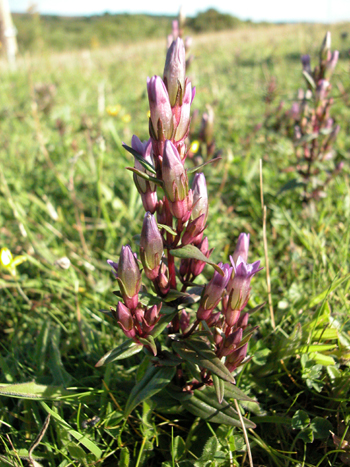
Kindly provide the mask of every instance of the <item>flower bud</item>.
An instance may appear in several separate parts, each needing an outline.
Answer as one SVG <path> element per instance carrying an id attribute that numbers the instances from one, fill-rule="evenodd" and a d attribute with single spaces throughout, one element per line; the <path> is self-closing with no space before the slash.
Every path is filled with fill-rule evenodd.
<path id="1" fill-rule="evenodd" d="M 301 60 L 303 68 L 303 71 L 305 71 L 310 74 L 311 74 L 311 59 L 310 55 L 306 54 L 301 56 Z"/>
<path id="2" fill-rule="evenodd" d="M 140 241 L 140 255 L 146 276 L 151 280 L 153 280 L 158 276 L 160 264 L 163 253 L 163 240 L 154 217 L 150 212 L 147 212 L 144 218 Z"/>
<path id="3" fill-rule="evenodd" d="M 320 80 L 317 86 L 315 94 L 316 103 L 322 105 L 327 95 L 327 89 L 328 89 L 330 85 L 329 81 L 323 79 L 321 80 Z"/>
<path id="4" fill-rule="evenodd" d="M 246 329 L 246 328 L 248 324 L 249 317 L 249 313 L 242 313 L 238 321 L 237 322 L 237 327 L 241 328 L 242 330 Z"/>
<path id="5" fill-rule="evenodd" d="M 327 31 L 327 32 L 322 43 L 321 49 L 320 52 L 320 58 L 321 62 L 327 61 L 331 46 L 331 35 L 330 31 Z"/>
<path id="6" fill-rule="evenodd" d="M 228 308 L 226 311 L 226 321 L 229 326 L 232 326 L 237 320 L 237 311 L 241 311 L 246 305 L 249 299 L 250 289 L 251 291 L 250 284 L 252 277 L 263 268 L 259 268 L 260 261 L 257 261 L 252 264 L 248 264 L 239 256 L 236 263 L 231 260 L 235 271 L 234 276 L 229 280 L 228 291 L 230 294 Z"/>
<path id="7" fill-rule="evenodd" d="M 188 245 L 186 244 L 194 243 L 196 239 L 199 243 L 201 241 L 202 233 L 205 227 L 205 216 L 203 213 L 202 215 L 194 220 L 188 224 L 184 233 L 181 240 L 183 246 Z"/>
<path id="8" fill-rule="evenodd" d="M 153 135 L 156 140 L 163 140 L 171 138 L 173 130 L 173 117 L 168 93 L 163 81 L 159 76 L 155 76 L 147 79 L 147 86 L 151 117 L 151 127 Z"/>
<path id="9" fill-rule="evenodd" d="M 195 219 L 204 214 L 203 223 L 203 228 L 207 220 L 208 214 L 208 198 L 206 181 L 205 177 L 203 173 L 196 173 L 192 184 L 193 198 L 193 207 L 191 215 L 191 219 Z"/>
<path id="10" fill-rule="evenodd" d="M 175 106 L 177 100 L 181 106 L 185 87 L 185 62 L 186 64 L 185 55 L 185 48 L 182 39 L 178 37 L 172 43 L 168 50 L 165 64 L 163 80 L 168 91 L 171 107 Z"/>
<path id="11" fill-rule="evenodd" d="M 146 334 L 148 334 L 152 331 L 154 327 L 158 322 L 160 318 L 159 313 L 160 309 L 161 308 L 156 306 L 158 305 L 154 305 L 145 312 L 143 323 L 143 329 Z"/>
<path id="12" fill-rule="evenodd" d="M 186 311 L 184 310 L 182 310 L 180 316 L 180 329 L 182 330 L 183 334 L 189 326 L 190 322 L 190 317 Z"/>
<path id="13" fill-rule="evenodd" d="M 136 333 L 135 329 L 132 315 L 130 311 L 122 302 L 118 302 L 116 313 L 117 320 L 124 333 L 127 337 L 131 338 L 135 337 Z"/>
<path id="14" fill-rule="evenodd" d="M 220 357 L 227 356 L 234 352 L 237 347 L 242 340 L 243 335 L 243 331 L 240 327 L 238 329 L 230 334 L 226 337 L 222 346 L 221 347 L 219 354 Z"/>
<path id="15" fill-rule="evenodd" d="M 242 363 L 245 358 L 247 354 L 248 343 L 236 350 L 232 353 L 226 357 L 225 365 L 228 369 L 231 373 L 232 372 Z"/>
<path id="16" fill-rule="evenodd" d="M 239 256 L 246 262 L 247 262 L 248 257 L 249 245 L 250 235 L 245 233 L 241 233 L 238 238 L 236 248 L 233 254 L 230 258 L 235 265 L 237 261 Z"/>
<path id="17" fill-rule="evenodd" d="M 219 263 L 219 267 L 221 267 L 224 272 L 224 277 L 215 270 L 213 277 L 204 289 L 202 295 L 199 308 L 197 312 L 197 318 L 200 320 L 205 320 L 210 317 L 211 313 L 214 309 L 219 303 L 222 297 L 226 287 L 232 271 L 232 267 L 227 264 Z"/>
<path id="18" fill-rule="evenodd" d="M 168 275 L 169 277 L 167 266 L 162 261 L 160 268 L 160 270 L 158 278 L 158 285 L 160 289 L 160 290 L 163 294 L 167 294 L 170 288 L 169 279 Z"/>
<path id="19" fill-rule="evenodd" d="M 134 177 L 134 182 L 141 196 L 143 204 L 145 210 L 150 212 L 153 214 L 155 212 L 157 205 L 157 198 L 156 185 L 138 176 L 134 172 L 133 179 Z M 154 161 L 152 151 L 152 144 L 151 139 L 142 143 L 137 136 L 134 135 L 132 138 L 132 148 L 138 152 L 145 160 L 147 162 L 154 166 Z M 138 170 L 149 175 L 153 176 L 153 174 L 145 169 L 143 165 L 135 158 L 135 162 L 134 167 Z"/>
<path id="20" fill-rule="evenodd" d="M 138 293 L 140 289 L 141 285 L 141 275 L 137 261 L 137 260 L 131 249 L 129 245 L 122 247 L 119 261 L 118 266 L 117 278 L 124 301 L 127 307 L 131 309 L 131 310 L 136 308 L 138 301 Z"/>
<path id="21" fill-rule="evenodd" d="M 333 73 L 334 70 L 339 58 L 339 51 L 335 50 L 331 55 L 330 59 L 327 61 L 325 74 L 325 78 L 329 79 Z"/>
<path id="22" fill-rule="evenodd" d="M 179 118 L 177 122 L 177 126 L 175 134 L 175 140 L 180 141 L 187 137 L 189 129 L 190 119 L 190 110 L 195 94 L 195 88 L 192 88 L 190 82 L 187 82 L 182 104 L 181 107 L 181 112 Z"/>
<path id="23" fill-rule="evenodd" d="M 202 272 L 204 268 L 206 263 L 202 261 L 198 260 L 192 259 L 190 265 L 190 269 L 192 274 L 196 277 Z M 209 250 L 208 239 L 209 238 L 205 237 L 198 246 L 199 249 L 208 259 L 211 253 L 212 253 L 213 249 Z"/>
<path id="24" fill-rule="evenodd" d="M 211 106 L 207 105 L 207 112 L 204 113 L 202 117 L 201 126 L 200 130 L 199 135 L 202 141 L 204 141 L 207 146 L 211 145 L 213 143 L 214 137 L 214 112 Z"/>

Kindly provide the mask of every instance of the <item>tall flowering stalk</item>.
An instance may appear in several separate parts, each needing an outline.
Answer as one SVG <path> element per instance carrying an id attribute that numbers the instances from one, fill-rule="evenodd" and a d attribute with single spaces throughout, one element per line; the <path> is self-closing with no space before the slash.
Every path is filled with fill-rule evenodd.
<path id="1" fill-rule="evenodd" d="M 143 349 L 149 361 L 149 367 L 143 379 L 136 385 L 129 398 L 125 411 L 127 416 L 141 400 L 140 391 L 142 387 L 142 397 L 148 397 L 168 385 L 167 392 L 175 401 L 181 400 L 184 407 L 191 412 L 206 418 L 205 414 L 198 409 L 198 389 L 206 389 L 209 402 L 208 416 L 214 421 L 240 425 L 238 414 L 232 410 L 225 416 L 220 412 L 225 390 L 230 398 L 247 398 L 234 385 L 233 372 L 247 360 L 247 347 L 254 330 L 248 326 L 249 312 L 245 311 L 250 295 L 252 278 L 260 270 L 259 261 L 248 264 L 249 235 L 244 233 L 239 236 L 236 248 L 228 264 L 216 264 L 209 260 L 212 252 L 205 231 L 209 217 L 209 206 L 206 180 L 203 173 L 196 173 L 191 183 L 185 164 L 188 153 L 186 142 L 190 124 L 190 109 L 196 92 L 186 75 L 185 49 L 182 39 L 178 37 L 168 48 L 163 77 L 154 76 L 146 80 L 150 110 L 149 126 L 150 140 L 142 142 L 134 135 L 130 146 L 123 145 L 135 158 L 134 167 L 130 167 L 145 210 L 138 257 L 129 245 L 122 247 L 118 263 L 108 260 L 120 289 L 120 301 L 110 312 L 129 340 L 103 357 L 96 366 L 134 354 Z M 195 282 L 207 263 L 215 270 L 206 286 L 198 286 Z M 255 426 L 251 422 L 245 421 L 247 426 Z M 162 333 L 167 336 L 165 340 L 161 337 Z"/>

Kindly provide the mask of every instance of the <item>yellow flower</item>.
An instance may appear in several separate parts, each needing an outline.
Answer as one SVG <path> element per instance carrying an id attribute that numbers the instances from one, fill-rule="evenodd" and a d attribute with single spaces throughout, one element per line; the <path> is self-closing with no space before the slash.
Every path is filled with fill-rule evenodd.
<path id="1" fill-rule="evenodd" d="M 195 153 L 197 153 L 199 149 L 199 141 L 195 140 L 191 143 L 190 148 L 190 152 Z"/>
<path id="2" fill-rule="evenodd" d="M 112 116 L 117 116 L 121 109 L 121 105 L 119 104 L 115 105 L 111 105 L 107 106 L 106 110 L 109 115 Z"/>
<path id="3" fill-rule="evenodd" d="M 5 269 L 9 271 L 12 276 L 16 276 L 16 267 L 22 263 L 28 259 L 26 257 L 22 255 L 13 257 L 12 253 L 11 252 L 8 248 L 4 247 L 0 249 L 0 265 Z"/>
<path id="4" fill-rule="evenodd" d="M 131 120 L 131 115 L 129 114 L 125 114 L 124 116 L 123 114 L 122 121 L 125 123 L 129 123 Z"/>

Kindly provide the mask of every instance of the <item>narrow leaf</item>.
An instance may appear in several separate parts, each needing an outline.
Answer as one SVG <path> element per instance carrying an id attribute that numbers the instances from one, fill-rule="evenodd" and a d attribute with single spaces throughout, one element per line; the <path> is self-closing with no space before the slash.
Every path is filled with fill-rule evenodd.
<path id="1" fill-rule="evenodd" d="M 146 372 L 143 377 L 134 387 L 131 392 L 125 407 L 124 416 L 128 417 L 134 408 L 144 400 L 148 399 L 169 384 L 176 372 L 176 368 L 172 367 L 155 367 L 151 366 Z"/>
<path id="2" fill-rule="evenodd" d="M 173 349 L 186 361 L 188 361 L 208 370 L 213 374 L 230 383 L 234 383 L 234 378 L 222 362 L 201 338 L 182 341 L 174 341 L 172 345 Z"/>
<path id="3" fill-rule="evenodd" d="M 162 181 L 145 173 L 146 172 L 141 172 L 141 171 L 133 167 L 126 167 L 126 169 L 133 172 L 142 178 L 146 180 L 154 183 L 160 186 L 164 185 L 163 184 Z"/>
<path id="4" fill-rule="evenodd" d="M 305 70 L 303 71 L 303 75 L 307 82 L 313 89 L 316 89 L 316 85 L 314 80 L 310 74 Z"/>
<path id="5" fill-rule="evenodd" d="M 212 266 L 220 275 L 224 276 L 224 273 L 222 269 L 212 261 L 205 256 L 198 248 L 192 245 L 187 245 L 183 247 L 178 249 L 169 250 L 172 256 L 184 259 L 194 259 L 202 261 Z"/>
<path id="6" fill-rule="evenodd" d="M 156 174 L 156 171 L 154 167 L 142 157 L 143 156 L 131 147 L 128 146 L 124 143 L 121 145 L 138 160 L 143 167 L 149 171 L 154 174 Z"/>
<path id="7" fill-rule="evenodd" d="M 34 382 L 27 382 L 29 383 L 9 384 L 0 384 L 0 395 L 7 396 L 24 399 L 35 399 L 42 400 L 55 399 L 73 394 L 69 391 L 60 386 L 50 386 L 37 384 Z"/>
<path id="8" fill-rule="evenodd" d="M 221 403 L 223 400 L 225 391 L 224 380 L 215 375 L 212 376 L 213 379 L 214 387 L 217 397 L 219 403 Z"/>
<path id="9" fill-rule="evenodd" d="M 141 351 L 143 346 L 137 344 L 130 339 L 128 339 L 116 348 L 108 352 L 96 363 L 95 367 L 100 367 L 106 363 L 110 363 L 116 360 L 121 360 L 129 357 Z"/>
<path id="10" fill-rule="evenodd" d="M 340 285 L 347 280 L 350 279 L 350 273 L 349 273 L 344 276 L 334 281 L 331 286 L 318 295 L 312 298 L 309 303 L 307 307 L 311 308 L 313 307 L 322 301 L 327 298 L 328 295 L 332 292 Z"/>
<path id="11" fill-rule="evenodd" d="M 166 231 L 174 236 L 178 235 L 177 234 L 177 232 L 170 227 L 166 225 L 162 224 L 158 224 L 160 223 L 157 224 L 159 229 L 163 229 L 166 230 Z"/>
<path id="12" fill-rule="evenodd" d="M 191 169 L 187 169 L 187 174 L 191 174 L 196 172 L 202 168 L 207 165 L 218 161 L 222 159 L 221 157 L 217 157 L 217 158 L 212 159 L 202 164 Z"/>
<path id="13" fill-rule="evenodd" d="M 81 444 L 87 448 L 90 452 L 94 454 L 97 459 L 100 459 L 102 455 L 102 450 L 95 444 L 89 439 L 85 436 L 73 429 L 71 427 L 65 420 L 61 418 L 59 414 L 52 410 L 46 403 L 42 402 L 43 407 L 61 426 L 63 428 Z"/>

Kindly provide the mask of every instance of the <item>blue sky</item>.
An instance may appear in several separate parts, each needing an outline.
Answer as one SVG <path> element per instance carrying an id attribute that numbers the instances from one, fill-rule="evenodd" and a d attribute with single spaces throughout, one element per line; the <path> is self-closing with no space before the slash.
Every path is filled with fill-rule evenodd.
<path id="1" fill-rule="evenodd" d="M 11 11 L 20 12 L 25 12 L 29 5 L 35 3 L 40 13 L 67 15 L 79 15 L 100 14 L 108 11 L 112 13 L 140 13 L 163 14 L 176 15 L 182 3 L 184 4 L 184 11 L 187 16 L 192 16 L 211 7 L 213 7 L 222 12 L 229 13 L 242 19 L 251 19 L 255 21 L 265 20 L 270 21 L 310 21 L 327 23 L 350 20 L 350 0 L 246 0 L 242 1 L 216 0 L 214 4 L 213 0 L 188 0 L 184 2 L 176 0 L 168 1 L 152 0 L 131 0 L 126 3 L 114 0 L 100 0 L 96 1 L 88 0 L 33 0 L 8 0 Z"/>

